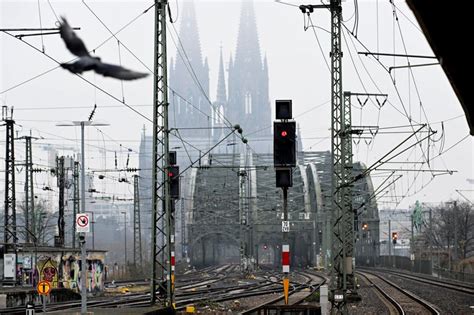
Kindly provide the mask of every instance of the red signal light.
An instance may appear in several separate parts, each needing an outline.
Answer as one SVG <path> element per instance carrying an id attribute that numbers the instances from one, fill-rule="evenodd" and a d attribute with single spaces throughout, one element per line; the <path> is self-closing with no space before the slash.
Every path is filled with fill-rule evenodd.
<path id="1" fill-rule="evenodd" d="M 171 177 L 175 176 L 174 175 L 173 172 L 169 171 L 171 172 L 168 172 L 168 176 Z"/>
<path id="2" fill-rule="evenodd" d="M 288 134 L 288 132 L 286 131 L 282 131 L 281 134 L 282 137 L 286 137 Z"/>

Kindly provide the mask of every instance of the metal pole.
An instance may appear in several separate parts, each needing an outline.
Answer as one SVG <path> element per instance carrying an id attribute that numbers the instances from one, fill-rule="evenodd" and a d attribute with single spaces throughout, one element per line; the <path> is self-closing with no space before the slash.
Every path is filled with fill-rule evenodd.
<path id="1" fill-rule="evenodd" d="M 57 177 L 59 189 L 59 205 L 58 210 L 59 208 L 58 223 L 58 240 L 55 246 L 62 247 L 64 246 L 65 233 L 64 210 L 65 204 L 64 199 L 65 181 L 64 156 L 56 159 L 57 165 L 56 170 Z"/>
<path id="2" fill-rule="evenodd" d="M 287 223 L 289 228 L 288 215 L 288 187 L 283 187 L 283 220 Z M 282 250 L 284 245 L 289 245 L 289 232 L 288 234 L 289 229 L 284 230 L 286 231 L 282 231 L 283 233 L 282 237 L 283 239 Z M 287 279 L 286 281 L 289 281 L 289 274 L 288 272 L 284 272 L 284 277 L 283 275 L 284 281 Z M 285 304 L 289 304 L 286 296 L 285 299 Z M 290 261 L 291 259 L 291 254 L 290 255 Z M 290 252 L 291 253 L 291 249 Z"/>
<path id="3" fill-rule="evenodd" d="M 316 249 L 317 244 L 316 239 L 317 239 L 316 224 L 316 215 L 312 218 L 313 234 L 312 236 L 313 240 L 312 244 L 313 254 L 313 264 L 316 268 L 317 264 L 317 256 L 316 251 L 317 253 L 317 247 Z"/>
<path id="4" fill-rule="evenodd" d="M 351 117 L 351 92 L 343 92 L 344 98 L 341 107 L 341 119 L 339 131 L 340 135 L 341 147 L 342 172 L 343 176 L 341 192 L 341 196 L 343 208 L 343 225 L 345 256 L 344 265 L 344 271 L 346 279 L 346 288 L 354 297 L 356 294 L 356 288 L 354 276 L 354 266 L 353 262 L 355 241 L 354 232 L 356 225 L 358 228 L 358 219 L 355 218 L 352 204 L 353 180 L 352 144 L 351 129 L 352 120 Z"/>
<path id="5" fill-rule="evenodd" d="M 454 216 L 453 214 L 454 220 L 454 255 L 453 259 L 455 262 L 458 258 L 458 216 L 457 201 L 455 201 L 453 202 L 454 206 L 453 210 L 454 212 Z"/>
<path id="6" fill-rule="evenodd" d="M 391 265 L 392 259 L 392 247 L 391 230 L 391 220 L 389 220 L 388 223 L 388 240 L 389 258 L 389 265 Z"/>
<path id="7" fill-rule="evenodd" d="M 92 237 L 92 249 L 95 250 L 95 223 L 94 214 L 93 212 L 89 212 L 91 213 L 91 220 Z"/>
<path id="8" fill-rule="evenodd" d="M 169 192 L 170 182 L 166 175 L 169 165 L 169 140 L 168 117 L 167 53 L 166 36 L 166 16 L 167 0 L 155 0 L 154 67 L 153 106 L 153 125 L 152 178 L 152 267 L 150 288 L 151 294 L 151 304 L 155 304 L 157 300 L 156 291 L 159 286 L 167 295 L 162 299 L 164 306 L 172 306 L 173 300 L 171 254 L 174 250 L 174 235 L 171 236 L 174 220 L 170 210 L 170 196 Z M 159 238 L 166 240 L 166 244 L 157 242 Z M 161 277 L 160 282 L 157 277 Z"/>
<path id="9" fill-rule="evenodd" d="M 2 110 L 3 120 L 5 121 L 6 129 L 5 161 L 5 189 L 4 222 L 4 244 L 17 244 L 16 229 L 16 205 L 15 182 L 15 168 L 14 145 L 14 125 L 15 123 L 11 114 L 8 118 L 8 111 L 6 106 L 2 106 Z"/>
<path id="10" fill-rule="evenodd" d="M 429 212 L 429 223 L 430 229 L 429 238 L 430 254 L 431 266 L 432 270 L 431 273 L 433 273 L 433 266 L 434 262 L 433 255 L 433 234 L 432 217 L 432 210 L 430 207 Z"/>
<path id="11" fill-rule="evenodd" d="M 348 212 L 352 209 L 347 209 L 347 205 L 344 201 L 344 191 L 342 191 L 345 183 L 345 175 L 344 164 L 347 156 L 344 156 L 345 150 L 343 149 L 341 123 L 344 118 L 342 80 L 342 57 L 341 32 L 342 9 L 341 0 L 330 0 L 331 22 L 331 132 L 332 141 L 331 146 L 332 159 L 331 168 L 332 183 L 331 187 L 332 207 L 332 255 L 331 280 L 330 284 L 332 308 L 338 312 L 347 313 L 346 297 L 347 289 L 347 260 L 351 254 L 349 249 L 353 244 L 346 239 L 348 235 L 345 230 L 345 226 L 348 218 Z"/>
<path id="12" fill-rule="evenodd" d="M 30 155 L 31 141 L 31 137 L 25 137 L 26 155 L 25 160 L 25 213 L 24 211 L 25 219 L 25 225 L 27 230 L 31 230 L 31 228 L 30 223 L 31 225 L 30 216 L 30 208 L 29 210 L 30 202 L 30 198 L 29 194 L 30 186 L 29 179 L 30 181 L 30 174 L 32 166 L 30 163 Z M 26 241 L 28 244 L 30 240 L 30 236 L 29 233 L 26 233 Z"/>
<path id="13" fill-rule="evenodd" d="M 76 232 L 76 215 L 80 212 L 79 205 L 80 200 L 79 187 L 80 186 L 79 181 L 79 163 L 78 161 L 74 161 L 74 166 L 73 177 L 74 181 L 73 196 L 73 223 L 72 225 L 73 229 L 72 242 L 72 247 L 76 249 L 76 241 L 77 237 Z"/>
<path id="14" fill-rule="evenodd" d="M 127 225 L 126 216 L 126 212 L 122 212 L 122 213 L 124 216 L 124 249 L 125 253 L 124 258 L 125 258 L 125 262 L 124 264 L 126 269 L 127 263 Z"/>
<path id="15" fill-rule="evenodd" d="M 242 170 L 239 174 L 240 183 L 239 188 L 239 232 L 240 254 L 240 269 L 242 273 L 244 273 L 246 264 L 245 263 L 245 252 L 244 231 L 244 220 L 243 201 L 244 177 L 244 173 Z"/>
<path id="16" fill-rule="evenodd" d="M 87 314 L 87 294 L 86 290 L 87 272 L 86 252 L 85 237 L 85 233 L 81 233 L 83 240 L 80 245 L 81 247 L 81 314 Z M 85 149 L 84 130 L 85 126 L 83 121 L 80 122 L 81 127 L 81 213 L 86 213 L 85 198 Z"/>
<path id="17" fill-rule="evenodd" d="M 133 228 L 134 238 L 133 249 L 134 247 L 133 254 L 134 259 L 133 263 L 135 267 L 141 266 L 143 260 L 142 257 L 141 234 L 140 210 L 139 187 L 139 175 L 134 175 L 134 215 Z"/>
<path id="18" fill-rule="evenodd" d="M 411 218 L 411 239 L 410 243 L 411 247 L 411 258 L 410 256 L 411 264 L 411 268 L 412 272 L 414 269 L 415 251 L 415 247 L 414 228 L 414 216 L 412 213 Z"/>

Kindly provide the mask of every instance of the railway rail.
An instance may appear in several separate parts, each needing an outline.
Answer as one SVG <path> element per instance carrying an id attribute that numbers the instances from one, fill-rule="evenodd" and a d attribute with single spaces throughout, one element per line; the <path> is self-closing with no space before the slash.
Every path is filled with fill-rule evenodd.
<path id="1" fill-rule="evenodd" d="M 273 293 L 281 291 L 281 284 L 270 279 L 272 277 L 263 277 L 254 281 L 240 281 L 234 285 L 221 285 L 214 287 L 210 286 L 224 280 L 237 271 L 236 267 L 232 265 L 228 266 L 227 265 L 207 270 L 201 270 L 193 273 L 189 279 L 184 278 L 184 283 L 177 283 L 176 290 L 176 309 L 182 309 L 192 303 L 211 301 L 216 302 L 246 297 Z M 90 298 L 87 303 L 88 307 L 98 308 L 123 307 L 133 307 L 148 306 L 150 298 L 150 291 L 142 293 L 133 293 L 112 297 L 104 297 Z M 56 311 L 76 309 L 81 307 L 80 301 L 75 301 L 71 302 L 61 302 L 48 305 L 47 311 Z M 24 306 L 12 307 L 0 310 L 0 314 L 24 314 L 25 310 Z M 131 283 L 142 282 L 137 280 L 120 282 L 122 285 Z M 37 310 L 38 314 L 42 310 Z M 194 273 L 198 273 L 197 277 Z"/>
<path id="2" fill-rule="evenodd" d="M 440 287 L 460 292 L 469 294 L 474 295 L 474 286 L 467 283 L 448 281 L 444 279 L 438 279 L 430 278 L 425 276 L 412 274 L 408 274 L 404 272 L 398 272 L 393 270 L 381 269 L 379 271 L 386 273 L 395 275 L 402 278 L 408 279 L 427 284 L 433 285 L 437 287 Z M 367 270 L 366 268 L 362 270 Z"/>
<path id="3" fill-rule="evenodd" d="M 299 305 L 306 299 L 319 289 L 321 285 L 325 284 L 327 282 L 327 278 L 321 275 L 315 273 L 307 272 L 297 272 L 297 274 L 305 278 L 307 280 L 303 283 L 290 282 L 290 289 L 289 294 L 288 305 Z M 267 307 L 275 306 L 280 305 L 284 305 L 284 295 L 279 295 L 277 297 L 264 302 L 252 308 L 242 312 L 240 314 L 244 315 L 251 314 L 257 314 L 263 309 Z M 281 283 L 280 285 L 277 292 L 281 292 Z"/>
<path id="4" fill-rule="evenodd" d="M 372 284 L 377 291 L 384 297 L 385 301 L 383 301 L 389 310 L 394 309 L 399 314 L 435 314 L 433 315 L 441 314 L 439 310 L 434 306 L 432 304 L 417 296 L 411 292 L 401 287 L 379 275 L 368 271 L 358 271 L 357 274 L 365 278 L 368 282 Z"/>

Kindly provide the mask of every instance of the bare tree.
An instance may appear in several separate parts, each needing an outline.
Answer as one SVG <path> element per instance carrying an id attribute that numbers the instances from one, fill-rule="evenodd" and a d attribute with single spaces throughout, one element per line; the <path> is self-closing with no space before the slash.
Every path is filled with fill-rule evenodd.
<path id="1" fill-rule="evenodd" d="M 17 203 L 17 212 L 16 221 L 18 242 L 25 242 L 28 234 L 30 238 L 30 242 L 36 241 L 37 244 L 47 245 L 51 239 L 54 239 L 55 226 L 54 219 L 58 214 L 47 211 L 48 208 L 47 201 L 43 199 L 35 199 L 35 208 L 34 215 L 30 215 L 30 220 L 35 221 L 30 223 L 30 228 L 27 230 L 25 216 L 26 212 L 24 199 Z M 0 223 L 3 223 L 1 219 Z"/>
<path id="2" fill-rule="evenodd" d="M 432 229 L 427 228 L 424 233 L 425 237 L 429 244 L 439 250 L 446 249 L 451 259 L 458 260 L 463 260 L 474 255 L 474 208 L 472 204 L 467 202 L 451 201 L 439 205 L 432 208 Z M 453 252 L 458 253 L 458 257 L 453 257 Z"/>

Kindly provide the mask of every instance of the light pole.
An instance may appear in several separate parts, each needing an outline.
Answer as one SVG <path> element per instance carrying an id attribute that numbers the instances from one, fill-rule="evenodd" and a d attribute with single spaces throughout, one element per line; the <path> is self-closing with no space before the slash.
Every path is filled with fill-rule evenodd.
<path id="1" fill-rule="evenodd" d="M 127 222 L 126 218 L 127 218 L 126 214 L 128 214 L 124 211 L 123 211 L 120 213 L 124 215 L 124 241 L 125 261 L 125 269 L 127 265 L 127 230 Z"/>
<path id="2" fill-rule="evenodd" d="M 85 126 L 106 126 L 110 125 L 106 123 L 87 121 L 71 121 L 73 122 L 63 123 L 57 124 L 56 126 L 81 126 L 81 204 L 80 213 L 86 213 L 85 198 L 85 153 L 84 132 Z M 81 254 L 81 314 L 87 314 L 87 294 L 86 289 L 87 270 L 85 239 L 85 233 L 80 233 L 79 240 L 80 238 Z"/>

